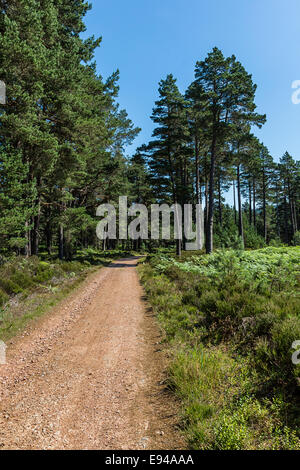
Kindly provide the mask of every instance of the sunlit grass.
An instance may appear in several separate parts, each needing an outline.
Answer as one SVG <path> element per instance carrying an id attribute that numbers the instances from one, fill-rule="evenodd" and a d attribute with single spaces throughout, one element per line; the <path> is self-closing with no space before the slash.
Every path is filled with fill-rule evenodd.
<path id="1" fill-rule="evenodd" d="M 170 385 L 182 403 L 182 425 L 192 448 L 203 449 L 298 449 L 300 445 L 299 421 L 300 411 L 298 390 L 299 366 L 292 365 L 292 342 L 300 338 L 299 247 L 293 248 L 270 248 L 249 252 L 222 251 L 210 256 L 185 256 L 182 261 L 173 256 L 164 254 L 149 257 L 148 262 L 140 267 L 140 274 L 149 300 L 165 333 L 165 338 L 172 358 L 169 371 Z"/>

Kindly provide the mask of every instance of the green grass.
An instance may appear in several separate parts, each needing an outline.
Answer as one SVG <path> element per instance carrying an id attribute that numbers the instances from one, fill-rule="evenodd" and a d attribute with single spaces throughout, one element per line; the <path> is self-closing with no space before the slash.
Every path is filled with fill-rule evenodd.
<path id="1" fill-rule="evenodd" d="M 300 421 L 299 387 L 300 367 L 292 364 L 292 342 L 300 339 L 300 274 L 299 267 L 300 247 L 289 248 L 270 248 L 249 252 L 228 250 L 217 252 L 211 256 L 187 254 L 180 260 L 168 254 L 152 256 L 140 268 L 141 278 L 152 306 L 165 333 L 165 339 L 170 351 L 172 359 L 169 372 L 170 386 L 182 402 L 182 422 L 184 430 L 192 448 L 201 449 L 300 449 L 299 430 Z"/>

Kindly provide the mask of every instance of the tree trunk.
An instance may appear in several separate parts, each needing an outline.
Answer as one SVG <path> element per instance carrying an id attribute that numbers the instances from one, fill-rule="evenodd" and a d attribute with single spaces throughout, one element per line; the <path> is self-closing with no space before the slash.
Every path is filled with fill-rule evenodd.
<path id="1" fill-rule="evenodd" d="M 65 230 L 64 245 L 64 256 L 67 261 L 71 261 L 73 252 L 72 254 L 71 237 L 69 229 Z"/>
<path id="2" fill-rule="evenodd" d="M 279 189 L 277 184 L 276 187 L 276 222 L 277 234 L 280 240 L 281 237 L 280 222 L 280 218 L 279 201 Z"/>
<path id="3" fill-rule="evenodd" d="M 222 198 L 221 185 L 220 176 L 218 179 L 218 196 L 219 214 L 219 221 L 221 227 L 223 222 L 222 213 Z"/>
<path id="4" fill-rule="evenodd" d="M 196 162 L 195 160 L 196 166 L 196 198 L 197 204 L 200 204 L 200 183 L 199 164 L 199 155 L 198 140 L 196 135 L 195 140 L 195 156 Z"/>
<path id="5" fill-rule="evenodd" d="M 25 230 L 26 244 L 24 249 L 24 253 L 26 257 L 30 257 L 31 255 L 31 232 L 29 228 L 28 229 L 29 225 L 28 221 L 26 221 L 25 226 Z"/>
<path id="6" fill-rule="evenodd" d="M 256 197 L 256 186 L 254 178 L 253 181 L 253 219 L 254 227 L 256 228 Z"/>
<path id="7" fill-rule="evenodd" d="M 59 240 L 59 259 L 62 260 L 63 260 L 64 256 L 64 231 L 63 226 L 61 223 L 59 226 L 59 232 L 58 236 Z"/>
<path id="8" fill-rule="evenodd" d="M 285 235 L 285 239 L 286 243 L 290 243 L 290 240 L 288 226 L 287 206 L 287 200 L 285 195 L 284 200 L 284 223 Z"/>
<path id="9" fill-rule="evenodd" d="M 33 218 L 33 222 L 32 243 L 32 254 L 38 256 L 39 250 L 39 230 L 40 226 L 41 208 L 41 198 L 40 194 L 41 182 L 42 182 L 41 177 L 37 177 L 37 197 L 36 199 L 37 213 Z"/>
<path id="10" fill-rule="evenodd" d="M 252 225 L 252 197 L 251 184 L 249 180 L 249 182 L 249 224 Z"/>
<path id="11" fill-rule="evenodd" d="M 295 232 L 299 231 L 298 230 L 298 226 L 297 213 L 296 205 L 296 201 L 294 198 L 293 203 L 294 216 L 295 226 Z"/>
<path id="12" fill-rule="evenodd" d="M 263 220 L 264 234 L 264 238 L 267 243 L 267 227 L 266 208 L 266 186 L 265 175 L 265 171 L 264 169 L 263 176 Z"/>
<path id="13" fill-rule="evenodd" d="M 207 172 L 208 174 L 207 167 L 207 160 L 205 155 L 205 227 L 207 227 L 208 217 L 208 202 L 209 186 L 208 177 Z"/>
<path id="14" fill-rule="evenodd" d="M 236 193 L 235 182 L 233 179 L 233 190 L 234 206 L 234 213 L 235 225 L 237 225 L 237 218 L 236 201 Z"/>
<path id="15" fill-rule="evenodd" d="M 32 238 L 32 253 L 37 256 L 38 256 L 39 252 L 39 236 L 40 220 L 41 212 L 40 201 L 38 201 L 38 211 L 37 215 L 34 216 L 34 224 Z"/>
<path id="16" fill-rule="evenodd" d="M 290 214 L 292 230 L 292 237 L 293 237 L 296 231 L 295 215 L 293 206 L 293 202 L 290 193 L 289 196 L 289 204 Z"/>
<path id="17" fill-rule="evenodd" d="M 212 144 L 211 151 L 211 164 L 210 168 L 209 189 L 209 198 L 208 217 L 206 231 L 206 253 L 210 255 L 213 251 L 213 229 L 214 207 L 214 191 L 215 177 L 216 155 L 216 132 L 214 128 L 213 134 Z M 214 127 L 216 122 L 214 118 Z"/>
<path id="18" fill-rule="evenodd" d="M 237 183 L 238 201 L 238 205 L 239 225 L 239 235 L 242 239 L 244 245 L 244 232 L 243 223 L 242 204 L 241 193 L 240 174 L 240 165 L 237 165 Z"/>
<path id="19" fill-rule="evenodd" d="M 52 253 L 52 231 L 50 226 L 48 222 L 46 229 L 46 241 L 47 251 L 50 256 Z"/>

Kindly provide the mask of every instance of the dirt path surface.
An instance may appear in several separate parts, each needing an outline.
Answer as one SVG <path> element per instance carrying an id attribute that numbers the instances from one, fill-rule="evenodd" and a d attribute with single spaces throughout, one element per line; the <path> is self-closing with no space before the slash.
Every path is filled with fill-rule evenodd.
<path id="1" fill-rule="evenodd" d="M 143 291 L 139 283 L 136 267 L 137 260 L 132 258 L 113 263 L 110 267 L 102 269 L 91 275 L 78 289 L 51 312 L 36 322 L 21 335 L 8 344 L 7 365 L 0 366 L 0 448 L 7 449 L 179 449 L 184 447 L 176 428 L 176 406 L 162 385 L 165 356 L 159 346 L 160 337 L 155 321 L 143 300 Z"/>

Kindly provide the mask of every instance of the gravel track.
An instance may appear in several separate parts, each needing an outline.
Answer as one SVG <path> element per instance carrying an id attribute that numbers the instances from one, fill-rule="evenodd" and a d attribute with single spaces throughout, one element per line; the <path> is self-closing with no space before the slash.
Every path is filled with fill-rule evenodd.
<path id="1" fill-rule="evenodd" d="M 160 347 L 160 335 L 155 321 L 143 298 L 143 291 L 136 271 L 137 259 L 132 258 L 118 261 L 90 275 L 81 286 L 50 312 L 35 322 L 24 332 L 8 344 L 7 364 L 0 367 L 0 448 L 5 449 L 183 449 L 184 444 L 176 427 L 177 405 L 164 387 L 165 354 Z"/>

